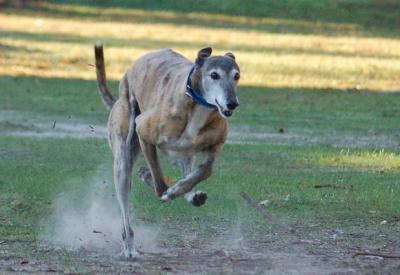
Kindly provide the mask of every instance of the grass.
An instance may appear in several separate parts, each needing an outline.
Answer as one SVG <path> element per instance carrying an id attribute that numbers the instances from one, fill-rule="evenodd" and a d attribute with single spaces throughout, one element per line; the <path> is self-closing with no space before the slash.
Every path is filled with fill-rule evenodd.
<path id="1" fill-rule="evenodd" d="M 266 145 L 227 145 L 213 177 L 202 185 L 202 189 L 209 191 L 210 201 L 202 208 L 192 208 L 182 199 L 169 204 L 161 204 L 151 190 L 136 177 L 134 181 L 133 206 L 135 219 L 150 222 L 165 222 L 178 219 L 182 222 L 193 222 L 194 218 L 214 223 L 225 222 L 235 223 L 239 218 L 244 222 L 253 222 L 258 218 L 257 213 L 247 207 L 238 195 L 242 191 L 248 191 L 257 201 L 268 200 L 267 209 L 291 223 L 300 223 L 296 217 L 302 217 L 302 223 L 318 222 L 323 219 L 326 224 L 335 224 L 337 219 L 344 223 L 351 221 L 366 221 L 378 223 L 382 219 L 389 219 L 397 215 L 400 198 L 396 195 L 400 190 L 397 180 L 399 174 L 393 167 L 393 161 L 398 168 L 399 157 L 391 153 L 379 153 L 372 155 L 381 160 L 365 167 L 360 159 L 365 158 L 372 153 L 364 152 L 342 154 L 341 149 L 304 147 L 296 147 L 288 151 L 288 146 Z M 111 166 L 112 162 L 105 140 L 72 140 L 66 139 L 61 142 L 50 139 L 41 140 L 22 138 L 1 138 L 2 155 L 7 156 L 7 163 L 3 162 L 0 167 L 2 196 L 2 224 L 0 228 L 1 235 L 13 239 L 32 239 L 40 232 L 43 216 L 50 215 L 54 209 L 56 198 L 67 191 L 72 205 L 84 205 L 84 200 L 92 187 L 93 178 L 107 182 L 107 197 L 113 194 Z M 345 189 L 317 189 L 313 186 L 321 184 L 337 184 L 353 188 Z M 177 170 L 167 166 L 166 173 L 176 179 L 178 175 Z"/>
<path id="2" fill-rule="evenodd" d="M 230 122 L 232 128 L 250 127 L 250 131 L 277 134 L 280 128 L 284 129 L 283 137 L 308 137 L 322 142 L 284 142 L 277 144 L 262 140 L 261 144 L 227 144 L 212 177 L 200 186 L 209 193 L 210 199 L 203 208 L 192 208 L 182 200 L 162 205 L 151 191 L 135 178 L 132 199 L 135 219 L 154 222 L 178 219 L 185 223 L 255 221 L 260 217 L 239 198 L 240 191 L 246 191 L 259 201 L 268 200 L 267 207 L 273 213 L 292 224 L 319 222 L 346 225 L 357 223 L 365 226 L 398 216 L 400 205 L 398 176 L 400 165 L 398 132 L 400 123 L 398 84 L 400 42 L 398 38 L 398 4 L 389 0 L 384 2 L 368 0 L 338 1 L 269 1 L 254 9 L 254 1 L 213 2 L 204 0 L 196 7 L 185 1 L 162 2 L 153 1 L 117 2 L 106 8 L 110 2 L 102 1 L 103 5 L 86 6 L 59 1 L 43 2 L 23 10 L 5 6 L 0 12 L 0 131 L 29 129 L 33 123 L 69 123 L 106 124 L 107 113 L 98 96 L 93 68 L 86 65 L 93 62 L 92 44 L 99 39 L 104 42 L 109 85 L 116 93 L 119 79 L 131 62 L 144 53 L 162 47 L 171 47 L 193 59 L 198 49 L 211 44 L 218 55 L 233 50 L 241 67 L 243 79 L 239 93 L 241 105 Z M 112 159 L 106 140 L 7 137 L 0 135 L 0 236 L 9 239 L 34 239 L 40 231 L 41 218 L 54 212 L 54 202 L 60 193 L 69 192 L 79 205 L 90 189 L 93 178 L 99 177 L 107 182 L 107 196 L 112 196 Z M 391 143 L 368 145 L 356 141 L 362 137 L 390 139 Z M 333 137 L 353 138 L 349 146 L 338 146 L 329 141 Z M 178 172 L 164 160 L 165 174 L 178 178 Z M 347 189 L 313 188 L 321 184 L 341 185 Z"/>

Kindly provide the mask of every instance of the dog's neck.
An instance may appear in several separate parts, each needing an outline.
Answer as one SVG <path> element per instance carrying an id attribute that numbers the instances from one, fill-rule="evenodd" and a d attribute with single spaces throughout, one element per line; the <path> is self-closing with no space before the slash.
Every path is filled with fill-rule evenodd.
<path id="1" fill-rule="evenodd" d="M 215 104 L 213 104 L 207 101 L 204 97 L 204 91 L 201 86 L 201 79 L 199 70 L 194 66 L 193 66 L 188 76 L 186 83 L 186 89 L 185 94 L 191 98 L 191 100 L 197 104 L 201 105 L 208 108 L 212 109 L 216 108 Z"/>
<path id="2" fill-rule="evenodd" d="M 199 86 L 200 80 L 200 76 L 198 70 L 194 69 L 194 70 L 190 77 L 191 84 L 193 89 L 194 89 L 200 92 L 200 94 L 203 94 L 203 92 Z"/>

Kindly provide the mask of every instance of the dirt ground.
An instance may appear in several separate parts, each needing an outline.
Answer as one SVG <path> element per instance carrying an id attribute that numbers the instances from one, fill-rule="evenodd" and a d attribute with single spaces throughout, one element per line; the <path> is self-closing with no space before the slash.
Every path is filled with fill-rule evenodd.
<path id="1" fill-rule="evenodd" d="M 17 241 L 0 241 L 0 272 L 21 273 L 122 273 L 145 274 L 171 273 L 182 274 L 194 273 L 211 274 L 252 274 L 256 273 L 281 274 L 400 274 L 400 259 L 371 256 L 354 256 L 358 252 L 371 252 L 394 256 L 400 254 L 400 242 L 395 237 L 372 231 L 348 232 L 337 229 L 332 230 L 317 226 L 306 228 L 298 228 L 295 234 L 280 233 L 270 228 L 262 232 L 262 228 L 252 229 L 242 226 L 240 235 L 229 227 L 221 225 L 212 226 L 208 234 L 197 232 L 193 229 L 185 229 L 179 224 L 170 224 L 162 230 L 162 236 L 158 236 L 151 248 L 139 246 L 140 254 L 136 259 L 127 261 L 118 256 L 119 246 L 118 242 L 112 242 L 109 247 L 98 249 L 87 247 L 71 250 L 47 242 Z"/>

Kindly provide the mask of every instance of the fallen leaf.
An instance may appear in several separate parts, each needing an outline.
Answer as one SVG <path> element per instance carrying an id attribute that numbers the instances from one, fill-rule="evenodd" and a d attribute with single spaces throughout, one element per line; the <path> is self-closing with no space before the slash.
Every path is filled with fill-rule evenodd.
<path id="1" fill-rule="evenodd" d="M 166 179 L 166 185 L 169 187 L 173 185 L 174 183 L 173 178 L 171 176 L 167 176 Z"/>

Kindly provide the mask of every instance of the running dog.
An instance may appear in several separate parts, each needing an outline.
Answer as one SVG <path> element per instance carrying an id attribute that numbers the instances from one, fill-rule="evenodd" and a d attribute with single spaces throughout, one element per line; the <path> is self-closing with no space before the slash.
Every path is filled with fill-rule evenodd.
<path id="1" fill-rule="evenodd" d="M 226 139 L 227 133 L 227 118 L 233 114 L 233 110 L 239 105 L 236 92 L 240 74 L 239 68 L 232 53 L 227 53 L 222 56 L 211 56 L 212 48 L 205 48 L 200 50 L 194 63 L 171 49 L 166 49 L 149 53 L 141 57 L 127 71 L 120 82 L 118 100 L 114 99 L 107 87 L 102 44 L 95 44 L 95 55 L 98 87 L 104 103 L 110 111 L 108 126 L 108 138 L 114 159 L 114 181 L 123 221 L 123 250 L 121 254 L 129 259 L 136 256 L 133 240 L 134 234 L 130 224 L 128 200 L 131 188 L 133 165 L 142 151 L 148 167 L 139 168 L 139 177 L 151 187 L 164 203 L 183 195 L 186 200 L 196 207 L 205 203 L 207 196 L 206 192 L 192 190 L 196 185 L 211 175 L 214 163 Z M 166 185 L 157 155 L 157 149 L 165 152 L 176 159 L 181 168 L 183 177 L 170 187 Z M 194 170 L 195 158 L 199 152 L 203 155 L 202 163 Z"/>

